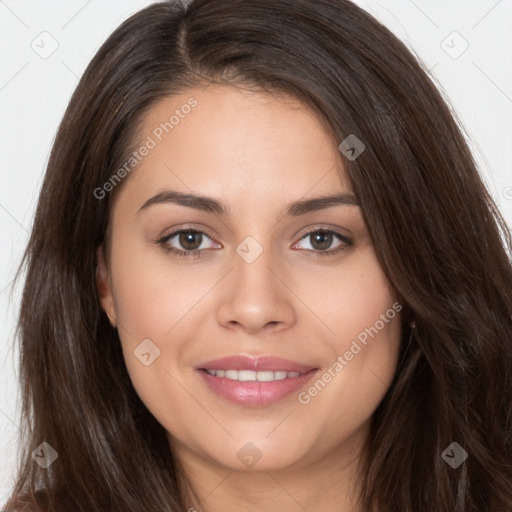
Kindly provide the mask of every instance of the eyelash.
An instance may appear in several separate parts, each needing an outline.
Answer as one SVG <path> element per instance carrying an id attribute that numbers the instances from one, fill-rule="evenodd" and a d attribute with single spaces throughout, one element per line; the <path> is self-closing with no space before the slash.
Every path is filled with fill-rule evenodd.
<path id="1" fill-rule="evenodd" d="M 191 258 L 198 259 L 205 256 L 206 249 L 198 249 L 190 251 L 186 251 L 169 247 L 166 245 L 167 241 L 181 233 L 198 233 L 211 239 L 213 238 L 204 231 L 197 229 L 187 228 L 189 229 L 179 229 L 155 241 L 168 253 L 172 253 L 178 257 L 183 258 Z M 320 232 L 327 234 L 331 233 L 337 236 L 342 243 L 339 247 L 333 250 L 326 250 L 324 251 L 308 249 L 302 249 L 300 250 L 315 254 L 315 256 L 307 256 L 310 257 L 315 257 L 334 256 L 351 248 L 354 244 L 351 239 L 334 230 L 320 228 L 316 228 L 304 234 L 299 240 L 302 240 L 315 233 Z"/>

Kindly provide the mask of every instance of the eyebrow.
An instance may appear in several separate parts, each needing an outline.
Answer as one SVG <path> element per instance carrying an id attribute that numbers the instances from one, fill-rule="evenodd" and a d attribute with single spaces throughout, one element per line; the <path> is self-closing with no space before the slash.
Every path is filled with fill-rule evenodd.
<path id="1" fill-rule="evenodd" d="M 192 208 L 209 213 L 213 213 L 225 216 L 229 216 L 229 209 L 226 205 L 211 197 L 204 196 L 170 190 L 166 190 L 157 194 L 146 201 L 137 212 L 138 213 L 153 205 L 170 203 Z M 356 197 L 350 193 L 341 193 L 337 194 L 296 201 L 289 204 L 284 214 L 285 217 L 292 216 L 294 217 L 340 205 L 345 205 L 360 206 Z"/>

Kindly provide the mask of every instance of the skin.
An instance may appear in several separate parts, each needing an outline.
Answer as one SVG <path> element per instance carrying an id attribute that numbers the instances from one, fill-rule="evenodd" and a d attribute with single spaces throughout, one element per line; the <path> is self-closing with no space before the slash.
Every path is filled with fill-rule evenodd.
<path id="1" fill-rule="evenodd" d="M 107 262 L 102 246 L 98 251 L 98 282 L 102 307 L 118 330 L 127 368 L 139 396 L 168 433 L 168 440 L 200 497 L 202 510 L 356 511 L 361 510 L 355 498 L 362 482 L 358 466 L 372 415 L 390 386 L 397 362 L 401 332 L 400 314 L 396 314 L 308 404 L 300 404 L 295 393 L 276 403 L 261 407 L 237 406 L 212 393 L 194 369 L 201 362 L 235 354 L 274 355 L 320 368 L 318 377 L 327 371 L 364 329 L 372 326 L 398 299 L 379 264 L 359 206 L 340 204 L 299 216 L 282 217 L 287 205 L 293 201 L 353 191 L 337 144 L 312 112 L 294 99 L 253 92 L 226 85 L 212 85 L 203 89 L 191 89 L 158 102 L 144 117 L 140 133 L 141 143 L 192 96 L 198 104 L 145 156 L 122 185 L 113 207 L 111 253 Z M 137 212 L 148 199 L 166 189 L 211 196 L 227 205 L 228 217 L 172 203 L 156 204 Z M 178 257 L 156 242 L 163 236 L 188 226 L 207 231 L 209 236 L 191 241 L 204 250 L 204 257 Z M 332 251 L 345 243 L 336 237 L 322 246 L 306 233 L 320 228 L 336 230 L 354 242 L 343 251 L 315 258 L 315 253 Z M 248 235 L 256 239 L 264 252 L 249 265 L 235 250 Z M 146 367 L 133 352 L 147 338 L 160 349 L 160 356 Z M 250 441 L 262 456 L 250 469 L 236 455 Z M 177 235 L 166 246 L 185 250 Z"/>

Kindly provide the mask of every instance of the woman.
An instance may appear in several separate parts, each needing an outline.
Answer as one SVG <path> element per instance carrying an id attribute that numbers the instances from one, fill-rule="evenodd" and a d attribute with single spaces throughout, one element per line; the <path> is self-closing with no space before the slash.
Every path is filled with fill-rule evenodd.
<path id="1" fill-rule="evenodd" d="M 98 51 L 75 90 L 54 144 L 24 260 L 27 274 L 19 323 L 24 421 L 28 435 L 10 508 L 30 510 L 191 510 L 332 510 L 378 512 L 504 511 L 512 508 L 511 397 L 512 236 L 483 184 L 457 125 L 433 84 L 402 43 L 368 14 L 348 1 L 279 0 L 194 0 L 187 5 L 167 1 L 147 7 L 122 24 Z"/>

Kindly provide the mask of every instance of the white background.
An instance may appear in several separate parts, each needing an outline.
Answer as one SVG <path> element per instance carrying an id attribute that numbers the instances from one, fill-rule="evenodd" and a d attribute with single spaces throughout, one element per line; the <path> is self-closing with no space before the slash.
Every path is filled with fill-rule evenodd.
<path id="1" fill-rule="evenodd" d="M 136 0 L 52 0 L 0 0 L 0 222 L 1 232 L 0 255 L 0 314 L 3 327 L 0 341 L 0 505 L 4 503 L 11 485 L 16 457 L 16 436 L 21 434 L 18 425 L 17 355 L 13 343 L 13 331 L 20 300 L 20 289 L 11 287 L 13 274 L 28 238 L 40 185 L 55 132 L 72 93 L 87 64 L 111 32 L 128 16 L 152 2 Z M 384 23 L 422 59 L 465 127 L 470 144 L 486 182 L 508 222 L 512 221 L 512 0 L 398 0 L 366 1 L 355 1 Z M 33 48 L 41 52 L 52 50 L 52 44 L 59 47 L 49 56 L 43 59 Z"/>

